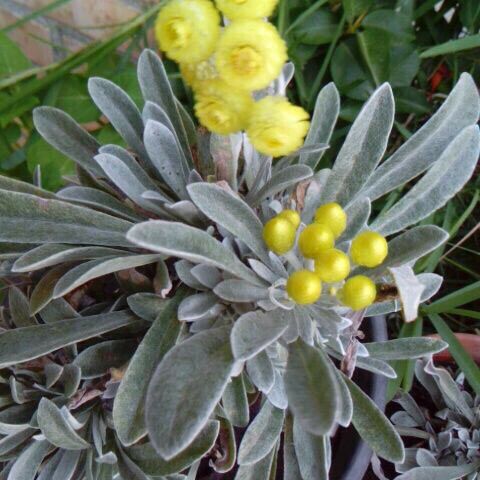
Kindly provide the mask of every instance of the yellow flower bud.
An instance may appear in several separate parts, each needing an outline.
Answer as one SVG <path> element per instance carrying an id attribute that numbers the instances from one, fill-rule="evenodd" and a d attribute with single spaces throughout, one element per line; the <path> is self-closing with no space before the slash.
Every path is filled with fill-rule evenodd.
<path id="1" fill-rule="evenodd" d="M 250 93 L 233 89 L 220 81 L 212 81 L 209 86 L 200 88 L 196 96 L 195 112 L 201 124 L 211 131 L 221 135 L 226 135 L 237 132 L 244 129 L 248 120 L 248 116 L 254 103 Z"/>
<path id="2" fill-rule="evenodd" d="M 383 236 L 376 232 L 370 231 L 365 231 L 356 236 L 352 242 L 350 253 L 352 259 L 356 264 L 372 268 L 380 265 L 384 261 L 388 254 L 388 245 L 386 240 Z"/>
<path id="3" fill-rule="evenodd" d="M 232 20 L 262 18 L 270 16 L 273 12 L 279 0 L 215 0 L 218 8 L 225 16 Z"/>
<path id="4" fill-rule="evenodd" d="M 282 97 L 278 97 L 268 96 L 256 103 L 253 110 L 247 130 L 249 138 L 253 145 L 259 152 L 269 156 L 277 157 L 291 154 L 302 146 L 310 125 L 309 118 L 309 114 L 302 108 L 289 103 L 287 99 Z"/>
<path id="5" fill-rule="evenodd" d="M 377 292 L 375 283 L 369 278 L 363 275 L 359 275 L 348 279 L 342 289 L 339 293 L 339 297 L 342 303 L 354 310 L 360 310 L 366 308 L 374 303 Z"/>
<path id="6" fill-rule="evenodd" d="M 287 48 L 274 26 L 261 20 L 238 20 L 226 27 L 218 43 L 216 51 L 216 65 L 222 79 L 233 87 L 252 91 L 267 87 L 280 73 L 287 58 Z"/>
<path id="7" fill-rule="evenodd" d="M 319 207 L 316 212 L 315 217 L 315 221 L 329 226 L 332 230 L 336 239 L 343 233 L 346 228 L 347 222 L 347 216 L 345 212 L 342 208 L 338 203 L 329 203 Z"/>
<path id="8" fill-rule="evenodd" d="M 316 223 L 307 226 L 302 232 L 299 237 L 299 248 L 304 257 L 314 259 L 322 252 L 326 250 L 334 248 L 334 235 L 330 228 L 325 225 Z"/>
<path id="9" fill-rule="evenodd" d="M 305 305 L 314 303 L 320 298 L 322 290 L 322 285 L 318 276 L 313 272 L 306 270 L 301 270 L 293 273 L 288 279 L 286 288 L 289 296 L 292 300 L 298 304 Z"/>
<path id="10" fill-rule="evenodd" d="M 332 249 L 319 253 L 315 260 L 315 271 L 322 281 L 329 283 L 339 282 L 345 279 L 350 274 L 350 262 L 348 256 L 343 252 L 337 249 Z"/>
<path id="11" fill-rule="evenodd" d="M 160 49 L 164 51 L 168 57 L 178 62 L 200 62 L 210 57 L 216 46 L 220 33 L 220 15 L 212 3 L 208 0 L 170 0 L 160 11 L 155 26 L 155 33 Z"/>
<path id="12" fill-rule="evenodd" d="M 263 238 L 268 249 L 279 255 L 283 255 L 292 249 L 295 243 L 296 229 L 289 220 L 277 216 L 267 222 L 264 227 L 263 232 Z"/>
<path id="13" fill-rule="evenodd" d="M 288 220 L 292 223 L 296 229 L 298 228 L 301 222 L 301 218 L 298 212 L 294 210 L 288 209 L 284 210 L 280 213 L 278 215 L 279 218 L 284 218 Z"/>

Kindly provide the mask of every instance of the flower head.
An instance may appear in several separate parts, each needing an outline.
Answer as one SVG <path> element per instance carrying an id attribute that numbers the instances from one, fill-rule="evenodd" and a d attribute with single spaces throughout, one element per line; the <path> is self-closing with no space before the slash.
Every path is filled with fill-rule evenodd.
<path id="1" fill-rule="evenodd" d="M 333 232 L 336 239 L 345 231 L 347 223 L 347 216 L 345 212 L 342 208 L 338 203 L 329 203 L 321 206 L 317 209 L 315 216 L 315 220 L 316 222 L 325 224 L 329 226 Z"/>
<path id="2" fill-rule="evenodd" d="M 388 244 L 385 238 L 377 232 L 369 231 L 365 231 L 355 237 L 352 242 L 350 253 L 352 259 L 356 264 L 372 268 L 380 265 L 384 261 L 388 254 Z"/>
<path id="3" fill-rule="evenodd" d="M 247 131 L 247 133 L 254 147 L 261 153 L 276 157 L 290 154 L 301 147 L 310 125 L 308 113 L 300 107 L 289 103 L 288 100 L 282 97 L 274 97 L 268 96 L 256 103 L 252 113 Z"/>
<path id="4" fill-rule="evenodd" d="M 297 229 L 293 223 L 288 219 L 277 216 L 265 223 L 263 231 L 263 238 L 268 249 L 279 255 L 283 255 L 292 249 L 295 243 L 296 231 Z"/>
<path id="5" fill-rule="evenodd" d="M 219 80 L 219 75 L 214 62 L 214 58 L 213 56 L 208 59 L 197 63 L 182 63 L 179 65 L 182 76 L 187 85 L 191 87 L 194 90 L 199 90 L 208 86 L 213 80 Z"/>
<path id="6" fill-rule="evenodd" d="M 272 14 L 279 0 L 215 0 L 218 8 L 225 16 L 232 20 L 243 19 L 251 19 L 267 17 Z"/>
<path id="7" fill-rule="evenodd" d="M 291 299 L 298 304 L 303 305 L 312 304 L 319 300 L 322 292 L 322 284 L 320 278 L 314 273 L 308 270 L 300 270 L 295 272 L 288 278 L 286 288 L 288 294 Z"/>
<path id="8" fill-rule="evenodd" d="M 339 297 L 343 304 L 349 307 L 353 310 L 360 310 L 366 308 L 374 303 L 377 293 L 376 284 L 369 278 L 362 275 L 358 275 L 348 279 L 339 293 Z"/>
<path id="9" fill-rule="evenodd" d="M 232 89 L 220 80 L 210 82 L 209 86 L 204 86 L 197 91 L 196 98 L 195 111 L 200 123 L 213 132 L 218 134 L 225 135 L 240 131 L 245 128 L 248 120 L 248 116 L 253 106 L 253 100 L 249 92 Z"/>
<path id="10" fill-rule="evenodd" d="M 261 20 L 238 20 L 228 26 L 220 38 L 216 52 L 216 60 L 217 68 L 223 80 L 234 87 L 251 90 L 259 90 L 269 85 L 280 73 L 283 66 L 287 59 L 287 48 L 274 26 Z"/>
<path id="11" fill-rule="evenodd" d="M 220 17 L 218 12 L 209 0 L 171 0 L 166 6 L 161 9 L 156 22 L 155 29 L 156 36 L 161 50 L 165 51 L 168 57 L 179 62 L 199 62 L 207 59 L 214 51 L 220 32 Z"/>

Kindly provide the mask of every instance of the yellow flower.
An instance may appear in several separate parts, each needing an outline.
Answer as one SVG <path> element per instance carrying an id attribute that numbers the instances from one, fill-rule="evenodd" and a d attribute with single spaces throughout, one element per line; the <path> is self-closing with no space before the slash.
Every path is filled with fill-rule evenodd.
<path id="1" fill-rule="evenodd" d="M 252 113 L 247 131 L 247 133 L 254 147 L 261 153 L 275 157 L 287 155 L 291 154 L 302 146 L 310 125 L 308 113 L 300 107 L 293 105 L 286 99 L 282 97 L 276 97 L 268 96 L 256 103 Z"/>
<path id="2" fill-rule="evenodd" d="M 343 252 L 337 249 L 329 249 L 318 254 L 315 259 L 315 271 L 322 281 L 330 283 L 338 282 L 343 280 L 350 274 L 350 261 L 347 255 Z"/>
<path id="3" fill-rule="evenodd" d="M 287 58 L 287 48 L 274 26 L 261 20 L 238 20 L 228 26 L 220 38 L 216 52 L 216 60 L 217 68 L 223 80 L 234 87 L 253 91 L 267 87 L 280 73 Z"/>
<path id="4" fill-rule="evenodd" d="M 203 88 L 207 88 L 212 81 L 220 80 L 218 72 L 215 65 L 214 57 L 213 56 L 208 59 L 198 63 L 180 63 L 180 71 L 185 82 L 188 85 L 194 90 L 200 90 Z"/>
<path id="5" fill-rule="evenodd" d="M 295 243 L 296 233 L 296 227 L 287 219 L 276 216 L 266 223 L 263 230 L 263 239 L 269 250 L 279 255 L 283 255 L 292 249 Z"/>
<path id="6" fill-rule="evenodd" d="M 346 228 L 347 222 L 347 216 L 345 212 L 342 208 L 338 203 L 330 203 L 320 206 L 317 210 L 315 216 L 315 222 L 322 223 L 328 225 L 332 230 L 336 239 L 343 233 Z"/>
<path id="7" fill-rule="evenodd" d="M 298 244 L 300 251 L 305 258 L 315 259 L 321 252 L 334 248 L 334 234 L 328 226 L 318 223 L 314 223 L 307 226 L 300 234 Z"/>
<path id="8" fill-rule="evenodd" d="M 161 9 L 156 22 L 155 29 L 156 37 L 160 47 L 168 57 L 178 62 L 185 62 L 189 63 L 200 62 L 210 57 L 216 46 L 220 33 L 220 15 L 212 3 L 208 0 L 172 0 Z"/>
<path id="9" fill-rule="evenodd" d="M 298 212 L 294 210 L 288 209 L 284 210 L 278 214 L 278 218 L 283 218 L 289 221 L 293 224 L 296 230 L 299 226 L 301 222 L 301 218 Z"/>
<path id="10" fill-rule="evenodd" d="M 339 298 L 343 304 L 349 307 L 353 310 L 360 310 L 368 307 L 373 304 L 376 298 L 377 292 L 375 283 L 370 278 L 360 275 L 349 278 L 339 293 Z"/>
<path id="11" fill-rule="evenodd" d="M 365 231 L 355 237 L 352 242 L 350 253 L 352 259 L 356 264 L 372 268 L 380 265 L 384 261 L 388 254 L 388 244 L 385 238 L 377 232 L 369 231 Z"/>
<path id="12" fill-rule="evenodd" d="M 211 81 L 208 86 L 204 86 L 197 91 L 196 96 L 195 112 L 201 124 L 211 131 L 221 135 L 227 135 L 244 129 L 247 123 L 249 115 L 254 103 L 249 92 L 233 89 L 219 80 L 215 81 Z"/>
<path id="13" fill-rule="evenodd" d="M 286 288 L 288 294 L 291 299 L 298 304 L 304 305 L 315 303 L 320 298 L 322 291 L 322 284 L 320 278 L 313 272 L 306 270 L 300 270 L 295 272 L 288 278 Z"/>
<path id="14" fill-rule="evenodd" d="M 215 0 L 218 8 L 225 16 L 232 20 L 261 18 L 270 16 L 273 12 L 279 0 Z"/>

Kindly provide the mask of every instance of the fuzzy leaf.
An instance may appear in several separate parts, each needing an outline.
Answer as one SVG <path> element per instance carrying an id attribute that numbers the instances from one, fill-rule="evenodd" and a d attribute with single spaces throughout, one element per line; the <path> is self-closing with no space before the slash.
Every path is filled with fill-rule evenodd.
<path id="1" fill-rule="evenodd" d="M 82 452 L 78 451 L 60 451 L 60 458 L 59 462 L 51 479 L 52 480 L 71 480 L 76 470 L 82 456 Z"/>
<path id="2" fill-rule="evenodd" d="M 400 338 L 384 342 L 375 342 L 363 344 L 367 349 L 372 357 L 387 361 L 419 358 L 443 351 L 448 345 L 443 341 L 430 338 Z"/>
<path id="3" fill-rule="evenodd" d="M 285 384 L 289 405 L 296 421 L 306 430 L 315 435 L 323 435 L 328 433 L 334 425 L 338 406 L 338 383 L 329 361 L 322 350 L 308 345 L 300 340 L 289 345 L 289 355 L 285 378 Z"/>
<path id="4" fill-rule="evenodd" d="M 161 177 L 165 182 L 179 198 L 184 199 L 188 198 L 186 191 L 186 186 L 188 174 L 188 167 L 184 155 L 179 146 L 172 132 L 164 125 L 158 122 L 150 120 L 147 124 L 145 129 L 144 138 L 145 146 L 152 162 Z"/>
<path id="5" fill-rule="evenodd" d="M 113 126 L 126 142 L 142 159 L 147 160 L 148 158 L 143 142 L 143 133 L 144 127 L 142 117 L 136 105 L 126 92 L 109 80 L 97 77 L 89 78 L 88 85 L 88 89 L 91 96 L 95 103 L 102 112 L 110 121 Z"/>
<path id="6" fill-rule="evenodd" d="M 390 268 L 389 270 L 394 280 L 395 285 L 397 289 L 401 304 L 404 319 L 407 323 L 415 320 L 418 316 L 418 310 L 420 305 L 422 293 L 425 287 L 416 277 L 412 268 L 406 265 L 395 268 Z"/>
<path id="7" fill-rule="evenodd" d="M 27 298 L 23 292 L 18 288 L 12 285 L 8 290 L 9 309 L 12 320 L 16 327 L 25 327 L 29 326 L 36 325 L 35 319 L 31 317 L 29 302 Z"/>
<path id="8" fill-rule="evenodd" d="M 218 421 L 209 421 L 205 427 L 193 442 L 186 449 L 168 461 L 161 458 L 151 444 L 143 444 L 134 446 L 128 449 L 128 454 L 132 459 L 147 475 L 156 476 L 173 474 L 184 470 L 196 461 L 201 458 L 212 449 L 219 434 L 220 425 Z"/>
<path id="9" fill-rule="evenodd" d="M 338 241 L 339 244 L 346 241 L 349 241 L 365 228 L 371 213 L 371 204 L 368 198 L 359 200 L 352 203 L 347 207 L 345 211 L 347 215 L 347 225 L 345 230 L 342 234 Z"/>
<path id="10" fill-rule="evenodd" d="M 239 375 L 233 378 L 227 385 L 222 398 L 222 405 L 228 419 L 233 426 L 245 428 L 249 422 L 249 406 L 245 384 L 243 375 Z"/>
<path id="11" fill-rule="evenodd" d="M 229 343 L 230 327 L 222 327 L 217 329 L 199 333 L 173 348 L 163 359 L 156 371 L 148 388 L 146 411 L 146 422 L 150 438 L 158 453 L 165 459 L 171 459 L 187 447 L 197 436 L 203 428 L 221 397 L 232 372 L 234 362 Z"/>
<path id="12" fill-rule="evenodd" d="M 280 315 L 276 312 L 271 313 L 253 312 L 248 312 L 237 319 L 233 327 L 230 340 L 234 357 L 238 360 L 246 360 L 252 358 L 280 337 L 285 331 L 288 325 L 288 320 L 286 316 Z"/>
<path id="13" fill-rule="evenodd" d="M 475 462 L 470 464 L 455 466 L 421 467 L 417 467 L 410 470 L 397 477 L 396 480 L 455 480 L 464 478 L 468 475 L 477 471 L 480 469 L 480 462 Z"/>
<path id="14" fill-rule="evenodd" d="M 169 302 L 165 309 L 161 311 L 144 338 L 130 362 L 116 395 L 113 407 L 113 421 L 120 441 L 125 445 L 132 445 L 146 435 L 147 429 L 144 418 L 146 396 L 149 383 L 157 366 L 167 353 L 175 344 L 180 332 L 181 324 L 178 322 L 176 312 L 179 304 L 185 296 L 185 292 L 180 292 Z"/>
<path id="15" fill-rule="evenodd" d="M 274 373 L 274 369 L 271 361 L 265 351 L 263 351 L 247 361 L 246 366 L 249 377 L 256 387 L 265 394 L 269 392 L 273 386 L 275 380 Z"/>
<path id="16" fill-rule="evenodd" d="M 189 296 L 183 300 L 178 309 L 178 320 L 190 322 L 203 318 L 206 315 L 218 304 L 218 300 L 216 296 L 210 292 L 205 292 L 192 295 Z"/>
<path id="17" fill-rule="evenodd" d="M 37 417 L 39 426 L 42 432 L 45 436 L 53 445 L 66 450 L 81 450 L 90 448 L 90 444 L 77 434 L 60 409 L 51 401 L 44 397 L 39 404 Z"/>
<path id="18" fill-rule="evenodd" d="M 152 293 L 138 293 L 128 297 L 127 300 L 128 305 L 135 315 L 136 315 L 144 320 L 151 322 L 155 321 L 159 314 L 163 312 L 168 307 L 168 301 L 160 296 Z"/>
<path id="19" fill-rule="evenodd" d="M 28 327 L 6 331 L 0 334 L 0 364 L 1 368 L 34 359 L 58 349 L 129 325 L 135 324 L 138 320 L 132 314 L 122 311 L 88 317 L 80 317 L 59 321 L 54 323 Z"/>
<path id="20" fill-rule="evenodd" d="M 423 219 L 440 208 L 463 187 L 470 178 L 477 162 L 480 151 L 480 137 L 479 128 L 475 125 L 464 129 L 448 146 L 438 160 L 419 182 L 397 203 L 387 212 L 376 220 L 371 227 L 375 230 L 385 235 L 393 234 Z"/>
<path id="21" fill-rule="evenodd" d="M 276 194 L 296 185 L 299 183 L 312 177 L 313 173 L 312 169 L 306 165 L 293 165 L 285 168 L 274 174 L 256 194 L 251 197 L 247 197 L 248 202 L 252 205 L 256 205 L 264 199 L 268 197 L 272 197 Z"/>
<path id="22" fill-rule="evenodd" d="M 55 200 L 48 200 L 21 193 L 9 192 L 0 190 L 0 242 L 30 243 L 34 238 L 36 243 L 59 243 L 116 246 L 128 247 L 132 244 L 126 240 L 125 235 L 132 223 L 130 223 L 96 211 Z"/>
<path id="23" fill-rule="evenodd" d="M 347 206 L 363 187 L 385 153 L 394 118 L 394 100 L 390 85 L 384 84 L 376 90 L 365 105 L 353 124 L 336 160 L 327 184 L 321 198 L 322 203 L 334 201 Z"/>
<path id="24" fill-rule="evenodd" d="M 293 429 L 293 438 L 299 469 L 303 479 L 328 480 L 328 473 L 330 468 L 331 458 L 331 451 L 330 440 L 328 436 L 319 436 L 313 435 L 304 429 L 295 419 Z"/>
<path id="25" fill-rule="evenodd" d="M 321 90 L 317 98 L 313 116 L 311 123 L 310 129 L 305 141 L 304 146 L 308 146 L 318 144 L 329 144 L 340 110 L 340 97 L 337 89 L 333 83 L 329 83 Z M 322 157 L 325 151 L 309 154 L 302 154 L 300 157 L 300 163 L 305 164 L 315 169 Z"/>
<path id="26" fill-rule="evenodd" d="M 221 282 L 214 288 L 214 294 L 226 301 L 238 303 L 246 303 L 255 302 L 260 300 L 264 300 L 268 298 L 268 291 L 266 287 L 261 288 L 244 281 L 232 279 Z"/>
<path id="27" fill-rule="evenodd" d="M 66 272 L 71 267 L 67 264 L 63 264 L 51 269 L 38 281 L 33 290 L 30 297 L 30 310 L 32 315 L 35 315 L 45 308 L 53 299 L 53 293 L 56 285 L 59 280 Z"/>
<path id="28" fill-rule="evenodd" d="M 51 448 L 50 443 L 45 440 L 35 441 L 28 446 L 19 456 L 16 460 L 8 475 L 7 480 L 34 480 L 36 476 L 37 472 L 46 456 Z"/>
<path id="29" fill-rule="evenodd" d="M 253 272 L 249 269 L 228 249 L 218 241 L 203 231 L 180 223 L 160 221 L 151 221 L 134 226 L 127 234 L 128 239 L 140 246 L 166 255 L 182 258 L 195 263 L 206 263 L 231 273 L 245 280 L 258 284 L 259 280 Z"/>
<path id="30" fill-rule="evenodd" d="M 68 271 L 57 283 L 54 290 L 54 298 L 60 298 L 88 282 L 92 280 L 112 273 L 134 268 L 154 263 L 162 259 L 162 256 L 154 254 L 146 255 L 138 255 L 126 256 L 117 258 L 101 259 L 92 260 L 84 263 Z"/>
<path id="31" fill-rule="evenodd" d="M 276 458 L 276 456 L 278 445 L 276 445 L 263 459 L 256 463 L 249 465 L 241 465 L 239 468 L 235 477 L 235 480 L 270 480 L 272 474 L 275 470 L 274 462 Z"/>
<path id="32" fill-rule="evenodd" d="M 63 111 L 50 107 L 39 107 L 34 110 L 33 114 L 33 118 L 36 129 L 49 144 L 59 151 L 73 160 L 81 167 L 97 176 L 101 176 L 102 172 L 94 160 L 94 157 L 98 152 L 100 145 L 95 138 L 86 132 L 76 121 Z"/>
<path id="33" fill-rule="evenodd" d="M 469 126 L 477 123 L 480 111 L 480 100 L 477 88 L 471 76 L 464 72 L 454 89 L 442 106 L 420 130 L 416 133 L 393 155 L 380 166 L 372 176 L 363 190 L 362 195 L 374 200 L 402 185 L 419 175 L 431 166 L 441 156 L 448 146 L 462 130 Z"/>
<path id="34" fill-rule="evenodd" d="M 235 133 L 237 134 L 223 135 L 212 134 L 210 138 L 210 153 L 212 157 L 216 173 L 216 177 L 218 181 L 227 181 L 230 186 L 234 191 L 238 190 L 237 180 L 238 174 L 238 163 L 243 141 L 243 137 L 241 133 Z"/>
<path id="35" fill-rule="evenodd" d="M 378 456 L 392 462 L 402 462 L 405 455 L 403 443 L 400 437 L 386 417 L 367 395 L 352 381 L 348 377 L 344 376 L 344 378 L 352 396 L 354 408 L 352 421 L 359 434 L 368 444 Z"/>
<path id="36" fill-rule="evenodd" d="M 239 465 L 250 465 L 256 463 L 268 455 L 278 440 L 282 431 L 285 412 L 275 407 L 267 400 L 258 414 L 249 426 L 243 437 L 238 454 L 238 461 Z"/>
<path id="37" fill-rule="evenodd" d="M 217 185 L 205 183 L 197 183 L 189 186 L 188 191 L 193 201 L 196 205 L 206 216 L 226 229 L 236 237 L 240 239 L 261 259 L 265 262 L 269 263 L 268 251 L 263 240 L 263 226 L 255 213 L 243 200 Z"/>

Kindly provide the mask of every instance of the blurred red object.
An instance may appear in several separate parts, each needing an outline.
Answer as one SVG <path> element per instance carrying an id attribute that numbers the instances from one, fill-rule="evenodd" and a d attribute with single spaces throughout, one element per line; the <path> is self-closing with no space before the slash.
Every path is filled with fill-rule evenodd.
<path id="1" fill-rule="evenodd" d="M 445 64 L 441 64 L 436 70 L 430 78 L 430 92 L 431 94 L 435 93 L 438 88 L 444 79 L 447 79 L 451 77 L 451 73 Z"/>
<path id="2" fill-rule="evenodd" d="M 458 340 L 473 359 L 480 366 L 480 335 L 461 333 L 455 333 L 455 335 Z M 452 356 L 448 349 L 433 356 L 435 361 L 441 363 L 456 363 Z M 438 335 L 429 335 L 429 337 L 434 338 L 442 338 Z"/>

